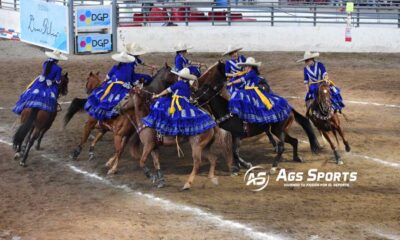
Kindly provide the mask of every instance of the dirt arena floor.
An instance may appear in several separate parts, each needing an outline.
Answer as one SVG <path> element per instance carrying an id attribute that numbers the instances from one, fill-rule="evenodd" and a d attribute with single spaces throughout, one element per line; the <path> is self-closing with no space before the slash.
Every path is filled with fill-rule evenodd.
<path id="1" fill-rule="evenodd" d="M 0 40 L 0 239 L 252 239 L 400 239 L 400 74 L 400 54 L 322 54 L 322 60 L 326 65 L 331 78 L 341 87 L 347 104 L 345 111 L 350 121 L 342 121 L 352 148 L 352 153 L 345 153 L 342 144 L 340 148 L 345 164 L 341 166 L 334 165 L 332 153 L 326 144 L 323 154 L 312 156 L 307 144 L 301 143 L 299 151 L 305 163 L 301 164 L 291 162 L 291 149 L 288 145 L 280 167 L 290 171 L 306 172 L 313 167 L 324 172 L 335 171 L 358 171 L 357 181 L 345 188 L 309 188 L 284 187 L 282 182 L 271 181 L 266 189 L 260 192 L 252 192 L 243 182 L 243 175 L 234 177 L 228 175 L 225 160 L 220 157 L 217 165 L 219 184 L 215 186 L 207 177 L 208 163 L 204 163 L 192 189 L 184 192 L 179 191 L 192 168 L 191 151 L 185 146 L 185 158 L 177 158 L 175 148 L 161 148 L 161 165 L 167 180 L 167 187 L 157 190 L 144 175 L 135 160 L 125 153 L 117 175 L 107 176 L 104 164 L 113 152 L 112 141 L 110 134 L 96 146 L 96 159 L 88 161 L 88 145 L 84 148 L 78 161 L 71 161 L 68 156 L 79 141 L 81 130 L 86 117 L 84 113 L 76 115 L 66 130 L 62 130 L 62 117 L 69 104 L 63 104 L 63 110 L 43 141 L 43 151 L 32 150 L 26 168 L 21 168 L 13 159 L 13 152 L 9 144 L 18 119 L 10 110 L 28 83 L 41 72 L 41 63 L 45 58 L 41 49 L 31 47 L 23 43 Z M 287 97 L 292 106 L 304 114 L 303 98 L 305 90 L 302 79 L 302 64 L 294 63 L 303 53 L 258 53 L 244 53 L 263 62 L 261 70 L 275 92 Z M 59 102 L 69 102 L 75 97 L 85 97 L 85 80 L 89 71 L 100 71 L 103 77 L 114 63 L 109 55 L 71 56 L 70 61 L 60 63 L 70 76 L 69 95 L 61 98 Z M 275 152 L 264 136 L 247 139 L 243 142 L 241 154 L 255 165 L 270 167 Z M 143 57 L 147 62 L 161 66 L 165 60 L 172 64 L 173 54 L 154 54 Z M 219 58 L 220 54 L 192 54 L 191 58 L 211 65 Z M 303 141 L 307 137 L 295 123 L 292 134 Z M 147 166 L 153 166 L 150 158 Z"/>

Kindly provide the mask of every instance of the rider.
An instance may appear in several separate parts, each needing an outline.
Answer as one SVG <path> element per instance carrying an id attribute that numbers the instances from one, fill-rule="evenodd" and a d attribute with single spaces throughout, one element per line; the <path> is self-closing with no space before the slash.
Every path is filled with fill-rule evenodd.
<path id="1" fill-rule="evenodd" d="M 309 114 L 309 110 L 311 105 L 316 97 L 317 91 L 318 91 L 319 83 L 326 81 L 329 83 L 331 92 L 331 99 L 333 108 L 335 112 L 339 111 L 341 113 L 342 108 L 345 106 L 342 97 L 340 93 L 340 89 L 334 85 L 332 81 L 329 80 L 327 71 L 326 71 L 325 67 L 321 62 L 315 61 L 315 57 L 319 57 L 319 53 L 305 52 L 303 58 L 296 62 L 300 62 L 304 61 L 306 66 L 304 69 L 304 84 L 306 85 L 307 93 L 305 97 L 306 104 L 307 108 L 307 115 Z"/>
<path id="2" fill-rule="evenodd" d="M 245 56 L 241 55 L 239 55 L 239 51 L 243 49 L 240 47 L 234 47 L 230 45 L 229 45 L 227 51 L 221 55 L 225 56 L 229 55 L 230 59 L 225 61 L 225 74 L 229 81 L 230 82 L 231 82 L 237 79 L 245 74 L 244 70 L 243 72 L 243 67 L 237 65 L 240 63 L 244 63 L 246 60 Z M 242 87 L 244 86 L 243 82 L 242 84 L 238 85 L 240 84 L 233 85 L 228 88 L 230 94 L 232 95 L 232 94 L 236 89 L 237 88 Z"/>
<path id="3" fill-rule="evenodd" d="M 55 112 L 57 108 L 58 86 L 61 82 L 61 78 L 62 68 L 58 65 L 58 61 L 63 60 L 68 60 L 67 56 L 58 51 L 54 51 L 52 52 L 45 52 L 46 56 L 49 57 L 43 64 L 43 68 L 40 76 L 39 76 L 32 81 L 20 97 L 19 101 L 16 104 L 12 111 L 19 115 L 24 108 L 37 108 L 49 112 Z"/>
<path id="4" fill-rule="evenodd" d="M 176 52 L 175 61 L 175 71 L 178 72 L 182 70 L 184 68 L 189 68 L 191 74 L 195 75 L 196 77 L 200 77 L 201 74 L 200 67 L 204 64 L 192 62 L 186 58 L 187 52 L 187 50 L 191 48 L 184 43 L 179 43 L 174 47 Z"/>
<path id="5" fill-rule="evenodd" d="M 117 54 L 112 55 L 112 57 L 115 61 L 120 62 L 116 65 L 114 65 L 108 74 L 106 80 L 102 86 L 102 87 L 95 89 L 89 97 L 85 105 L 85 109 L 90 116 L 100 121 L 108 120 L 113 118 L 119 115 L 117 111 L 114 108 L 125 96 L 129 91 L 131 89 L 134 82 L 134 69 L 131 64 L 135 61 L 135 57 L 128 55 L 125 51 Z"/>
<path id="6" fill-rule="evenodd" d="M 265 91 L 258 87 L 261 77 L 260 78 L 258 68 L 261 64 L 261 62 L 256 62 L 254 58 L 248 57 L 245 63 L 239 63 L 238 66 L 244 66 L 244 70 L 248 73 L 238 79 L 228 83 L 228 86 L 236 84 L 240 84 L 244 83 L 245 86 L 237 89 L 232 95 L 229 105 L 230 111 L 235 114 L 244 121 L 251 123 L 259 123 L 266 124 L 280 122 L 287 119 L 292 109 L 288 102 L 283 98 L 274 94 L 266 93 Z"/>
<path id="7" fill-rule="evenodd" d="M 136 66 L 141 65 L 147 67 L 151 70 L 153 70 L 157 68 L 153 65 L 148 65 L 139 57 L 142 55 L 146 54 L 145 50 L 138 44 L 136 43 L 131 43 L 126 45 L 126 52 L 130 55 L 135 57 L 135 61 L 133 62 L 134 72 L 136 67 Z M 153 79 L 150 75 L 141 73 L 136 73 L 135 71 L 134 76 L 134 81 L 143 81 L 145 85 L 146 85 L 150 84 Z"/>
<path id="8" fill-rule="evenodd" d="M 183 68 L 180 72 L 170 71 L 178 76 L 178 81 L 174 84 L 160 93 L 153 96 L 154 99 L 159 98 L 151 107 L 151 113 L 143 119 L 145 125 L 156 130 L 164 135 L 173 136 L 192 136 L 197 135 L 207 130 L 216 126 L 215 122 L 208 113 L 191 104 L 189 100 L 191 93 L 191 86 L 197 79 L 197 77 L 191 74 L 189 68 Z M 161 97 L 168 94 L 172 92 L 172 96 Z"/>

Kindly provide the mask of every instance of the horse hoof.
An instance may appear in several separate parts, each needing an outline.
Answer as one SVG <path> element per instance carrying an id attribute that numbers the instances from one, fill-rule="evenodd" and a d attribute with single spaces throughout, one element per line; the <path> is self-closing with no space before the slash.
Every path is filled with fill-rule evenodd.
<path id="1" fill-rule="evenodd" d="M 164 180 L 160 180 L 157 185 L 157 188 L 164 188 L 165 186 L 165 181 Z"/>
<path id="2" fill-rule="evenodd" d="M 217 177 L 213 177 L 212 176 L 211 181 L 214 185 L 219 185 L 219 181 Z"/>
<path id="3" fill-rule="evenodd" d="M 23 167 L 24 167 L 28 166 L 23 162 L 19 162 L 19 165 Z"/>
<path id="4" fill-rule="evenodd" d="M 302 163 L 304 162 L 300 157 L 296 157 L 292 159 L 294 160 L 292 161 Z"/>
<path id="5" fill-rule="evenodd" d="M 339 159 L 338 161 L 337 159 L 337 165 L 343 165 L 345 163 L 343 161 Z"/>
<path id="6" fill-rule="evenodd" d="M 107 173 L 107 175 L 111 175 L 116 174 L 117 170 L 115 169 L 110 169 Z"/>
<path id="7" fill-rule="evenodd" d="M 20 157 L 21 155 L 18 151 L 16 154 L 15 152 L 14 159 L 14 160 L 18 160 Z"/>
<path id="8" fill-rule="evenodd" d="M 94 153 L 89 153 L 89 158 L 88 159 L 89 161 L 94 159 Z"/>
<path id="9" fill-rule="evenodd" d="M 345 150 L 347 151 L 345 152 L 350 152 L 351 150 L 351 149 L 350 145 L 346 145 Z"/>
<path id="10" fill-rule="evenodd" d="M 185 185 L 181 188 L 181 192 L 182 191 L 190 190 L 191 186 L 191 184 L 189 183 L 185 183 Z"/>
<path id="11" fill-rule="evenodd" d="M 271 175 L 275 174 L 277 169 L 276 167 L 272 167 L 269 172 L 270 174 Z"/>

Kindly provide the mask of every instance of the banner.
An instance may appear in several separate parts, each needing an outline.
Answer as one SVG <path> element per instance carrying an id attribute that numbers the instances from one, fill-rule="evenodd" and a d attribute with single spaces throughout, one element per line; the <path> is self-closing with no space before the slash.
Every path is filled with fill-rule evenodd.
<path id="1" fill-rule="evenodd" d="M 79 30 L 88 29 L 98 29 L 111 28 L 112 26 L 112 10 L 111 5 L 107 5 L 109 6 L 80 6 L 76 8 L 76 25 L 78 32 Z"/>
<path id="2" fill-rule="evenodd" d="M 88 53 L 105 52 L 112 51 L 112 35 L 110 34 L 86 34 L 84 35 L 78 35 L 76 40 L 77 46 L 77 52 L 80 53 Z"/>
<path id="3" fill-rule="evenodd" d="M 20 0 L 20 20 L 21 32 L 20 37 L 22 41 L 47 48 L 60 51 L 65 53 L 69 53 L 69 35 L 68 12 L 68 8 L 62 5 L 58 5 L 54 3 L 50 3 L 40 0 Z"/>

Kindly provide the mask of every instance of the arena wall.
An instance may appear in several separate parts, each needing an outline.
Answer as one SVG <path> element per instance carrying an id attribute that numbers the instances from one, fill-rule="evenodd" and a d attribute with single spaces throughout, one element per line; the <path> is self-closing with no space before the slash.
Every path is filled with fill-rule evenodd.
<path id="1" fill-rule="evenodd" d="M 0 26 L 1 30 L 0 37 L 9 38 L 17 38 L 18 34 L 20 31 L 20 13 L 16 11 L 15 11 L 0 9 Z"/>
<path id="2" fill-rule="evenodd" d="M 317 26 L 319 27 L 297 26 L 269 27 L 258 25 L 260 26 L 236 26 L 232 27 L 226 26 L 165 27 L 122 27 L 118 28 L 118 48 L 120 51 L 124 42 L 137 42 L 146 47 L 148 51 L 159 52 L 171 52 L 175 43 L 182 41 L 187 43 L 193 46 L 192 52 L 222 52 L 228 44 L 238 44 L 244 47 L 246 51 L 303 51 L 308 50 L 326 52 L 400 52 L 400 30 L 397 28 L 383 26 L 351 28 L 352 39 L 351 43 L 345 41 L 345 26 Z"/>

